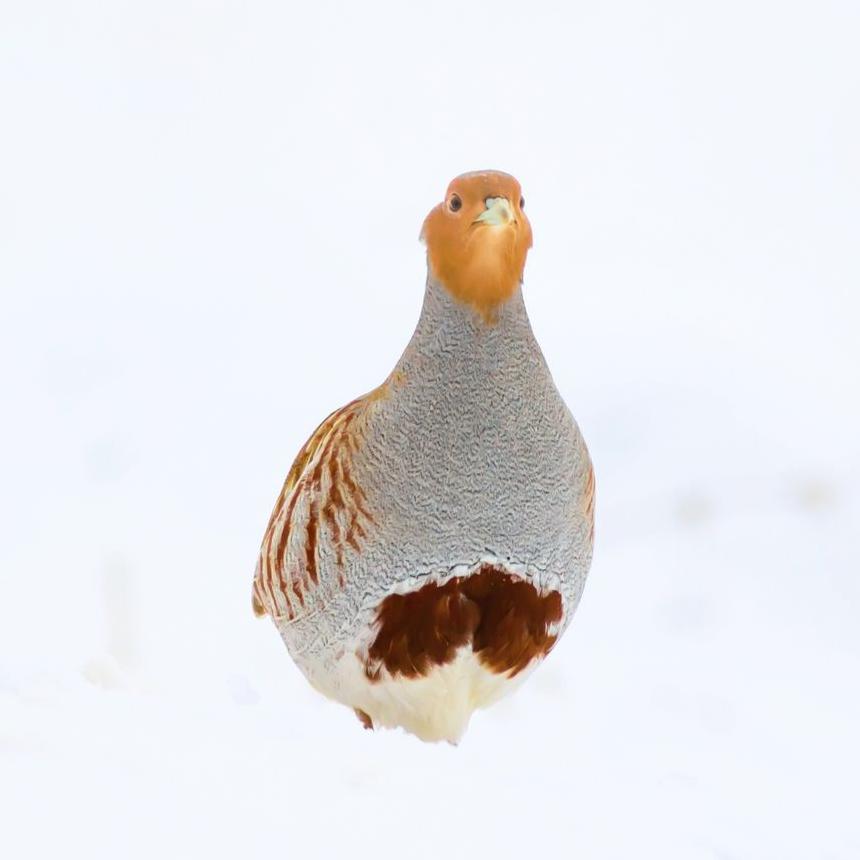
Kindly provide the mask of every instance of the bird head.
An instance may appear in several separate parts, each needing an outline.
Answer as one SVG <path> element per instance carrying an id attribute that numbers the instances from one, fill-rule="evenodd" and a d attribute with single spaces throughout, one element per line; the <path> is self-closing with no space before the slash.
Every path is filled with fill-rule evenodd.
<path id="1" fill-rule="evenodd" d="M 524 203 L 520 186 L 514 177 L 498 171 L 477 171 L 458 176 L 449 185 L 444 200 L 432 209 L 424 221 L 420 238 L 426 243 L 429 271 L 456 299 L 471 305 L 487 318 L 492 318 L 497 307 L 511 297 L 521 282 L 527 253 L 532 244 L 532 229 L 523 209 Z"/>

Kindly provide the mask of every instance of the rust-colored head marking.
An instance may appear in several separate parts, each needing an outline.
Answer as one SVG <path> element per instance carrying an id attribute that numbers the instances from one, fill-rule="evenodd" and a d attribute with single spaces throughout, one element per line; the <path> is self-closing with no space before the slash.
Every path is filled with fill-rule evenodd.
<path id="1" fill-rule="evenodd" d="M 450 183 L 444 200 L 431 210 L 424 222 L 421 235 L 427 246 L 428 262 L 432 273 L 456 298 L 473 306 L 487 317 L 492 316 L 493 310 L 511 296 L 521 282 L 527 253 L 532 244 L 532 229 L 523 209 L 524 203 L 519 183 L 510 175 L 495 171 L 480 171 L 461 175 Z"/>

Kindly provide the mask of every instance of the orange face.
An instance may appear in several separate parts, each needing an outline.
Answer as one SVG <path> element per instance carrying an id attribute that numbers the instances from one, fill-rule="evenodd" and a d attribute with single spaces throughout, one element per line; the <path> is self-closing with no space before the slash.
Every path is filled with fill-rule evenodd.
<path id="1" fill-rule="evenodd" d="M 494 171 L 481 171 L 461 175 L 450 183 L 444 200 L 429 213 L 423 225 L 421 237 L 426 242 L 431 273 L 458 299 L 471 305 L 487 317 L 491 317 L 495 308 L 510 297 L 521 283 L 527 253 L 532 244 L 531 226 L 523 210 L 524 203 L 519 183 L 510 175 Z"/>

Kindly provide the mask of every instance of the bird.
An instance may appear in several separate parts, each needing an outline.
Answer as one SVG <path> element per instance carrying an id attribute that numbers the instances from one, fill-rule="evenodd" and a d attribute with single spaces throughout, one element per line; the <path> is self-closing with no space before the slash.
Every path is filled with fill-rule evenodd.
<path id="1" fill-rule="evenodd" d="M 474 712 L 510 694 L 544 660 L 568 626 L 580 600 L 591 563 L 594 540 L 595 480 L 593 465 L 579 427 L 557 389 L 531 327 L 523 299 L 523 274 L 533 235 L 519 182 L 508 173 L 482 169 L 457 176 L 423 222 L 420 238 L 426 246 L 427 274 L 419 321 L 399 361 L 384 383 L 326 416 L 300 450 L 286 478 L 267 525 L 253 577 L 253 612 L 272 619 L 291 657 L 316 691 L 352 709 L 366 729 L 400 728 L 424 741 L 459 743 Z"/>

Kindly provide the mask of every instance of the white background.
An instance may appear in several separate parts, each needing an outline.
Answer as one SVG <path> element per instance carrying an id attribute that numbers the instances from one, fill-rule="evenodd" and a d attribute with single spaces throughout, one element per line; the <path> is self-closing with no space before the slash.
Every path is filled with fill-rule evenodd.
<path id="1" fill-rule="evenodd" d="M 576 858 L 857 858 L 860 708 L 860 354 L 858 320 L 860 206 L 860 6 L 855 2 L 358 3 L 220 2 L 1 2 L 0 7 L 0 433 L 0 848 L 5 857 Z M 456 173 L 481 167 L 503 168 L 521 179 L 536 240 L 526 271 L 526 303 L 550 366 L 590 445 L 598 476 L 597 550 L 590 580 L 573 626 L 547 663 L 513 699 L 476 716 L 461 747 L 426 746 L 400 733 L 364 733 L 351 713 L 316 696 L 289 660 L 272 625 L 251 617 L 250 586 L 257 548 L 275 497 L 297 449 L 324 414 L 384 379 L 407 341 L 420 309 L 425 265 L 418 227 Z"/>

